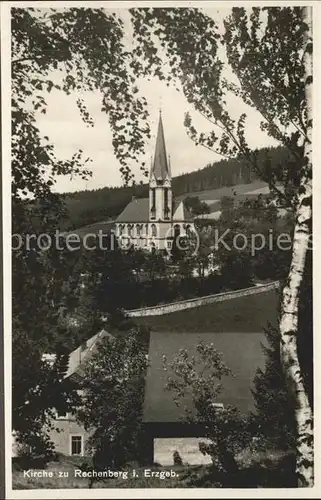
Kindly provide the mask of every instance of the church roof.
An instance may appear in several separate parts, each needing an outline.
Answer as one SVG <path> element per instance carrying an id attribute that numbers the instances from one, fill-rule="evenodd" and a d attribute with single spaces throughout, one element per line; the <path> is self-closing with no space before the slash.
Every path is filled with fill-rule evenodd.
<path id="1" fill-rule="evenodd" d="M 116 222 L 148 222 L 149 218 L 149 198 L 139 198 L 131 201 L 119 215 L 116 220 Z"/>
<path id="2" fill-rule="evenodd" d="M 173 221 L 193 221 L 193 217 L 186 207 L 184 203 L 184 201 L 177 201 L 174 206 Z"/>
<path id="3" fill-rule="evenodd" d="M 151 169 L 150 176 L 155 176 L 156 180 L 165 180 L 166 178 L 171 176 L 166 151 L 164 134 L 162 118 L 160 113 L 158 128 L 156 143 L 154 160 Z"/>
<path id="4" fill-rule="evenodd" d="M 115 222 L 118 223 L 124 222 L 125 223 L 144 223 L 149 221 L 149 198 L 139 198 L 131 201 L 125 208 L 117 218 Z M 173 222 L 177 222 L 192 221 L 193 218 L 182 201 L 177 200 L 174 204 L 173 217 Z"/>

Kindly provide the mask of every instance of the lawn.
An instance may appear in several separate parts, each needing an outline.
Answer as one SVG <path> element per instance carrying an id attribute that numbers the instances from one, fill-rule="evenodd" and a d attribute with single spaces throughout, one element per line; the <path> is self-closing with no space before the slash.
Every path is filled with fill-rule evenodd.
<path id="1" fill-rule="evenodd" d="M 248 184 L 239 184 L 231 186 L 225 186 L 217 189 L 213 189 L 185 194 L 178 197 L 179 200 L 186 198 L 188 196 L 196 196 L 200 198 L 200 200 L 207 202 L 211 208 L 211 212 L 213 211 L 215 206 L 220 207 L 220 201 L 223 196 L 233 197 L 235 201 L 240 201 L 253 196 L 257 197 L 261 192 L 264 196 L 270 192 L 268 186 L 264 181 L 257 180 L 252 183 Z"/>
<path id="2" fill-rule="evenodd" d="M 183 311 L 157 316 L 138 318 L 135 320 L 140 324 L 148 325 L 153 331 L 164 332 L 182 332 L 187 333 L 216 332 L 220 333 L 227 332 L 262 332 L 268 321 L 276 325 L 277 317 L 278 298 L 277 291 L 273 290 L 267 292 L 228 300 Z"/>

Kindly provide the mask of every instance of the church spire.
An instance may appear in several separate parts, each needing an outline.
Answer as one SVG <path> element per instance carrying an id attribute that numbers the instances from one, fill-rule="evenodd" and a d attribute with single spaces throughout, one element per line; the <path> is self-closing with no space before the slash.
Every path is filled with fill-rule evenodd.
<path id="1" fill-rule="evenodd" d="M 164 133 L 163 127 L 161 110 L 160 109 L 158 129 L 156 143 L 154 161 L 151 168 L 151 178 L 154 174 L 156 181 L 163 181 L 167 178 L 170 178 L 170 171 L 166 151 Z"/>

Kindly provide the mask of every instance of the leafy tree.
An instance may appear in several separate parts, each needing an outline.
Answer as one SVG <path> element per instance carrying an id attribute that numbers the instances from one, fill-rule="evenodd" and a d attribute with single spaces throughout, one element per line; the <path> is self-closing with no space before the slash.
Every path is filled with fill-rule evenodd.
<path id="1" fill-rule="evenodd" d="M 146 122 L 147 112 L 145 99 L 138 97 L 133 74 L 131 55 L 125 50 L 122 39 L 123 33 L 123 23 L 114 13 L 101 9 L 72 8 L 60 10 L 51 9 L 13 8 L 12 13 L 12 22 L 13 150 L 14 193 L 18 195 L 26 190 L 34 194 L 48 193 L 49 189 L 55 182 L 54 178 L 56 174 L 71 174 L 82 173 L 81 167 L 82 151 L 76 152 L 71 161 L 61 162 L 54 157 L 54 149 L 47 139 L 40 138 L 35 119 L 37 111 L 46 114 L 46 105 L 45 94 L 55 89 L 67 93 L 94 90 L 100 92 L 102 99 L 102 108 L 108 114 L 114 137 L 113 144 L 115 153 L 122 165 L 122 174 L 131 177 L 127 159 L 137 159 L 137 153 L 142 152 L 145 138 L 149 135 L 149 128 Z M 81 116 L 89 127 L 94 125 L 82 99 L 79 98 L 77 102 Z M 52 74 L 55 69 L 61 72 L 61 82 L 55 83 Z M 27 99 L 32 100 L 32 112 L 27 112 L 25 108 Z M 18 155 L 18 151 L 25 152 L 24 158 Z M 44 175 L 45 171 L 49 179 L 45 182 Z M 86 169 L 83 174 L 88 175 Z"/>
<path id="2" fill-rule="evenodd" d="M 166 270 L 164 256 L 159 252 L 149 252 L 145 257 L 145 261 L 143 265 L 143 270 L 147 273 L 149 281 L 153 282 L 152 281 L 159 277 L 161 277 L 165 274 L 165 268 Z"/>
<path id="3" fill-rule="evenodd" d="M 54 451 L 54 445 L 51 441 L 49 431 L 54 428 L 55 411 L 72 411 L 79 403 L 79 399 L 70 381 L 65 378 L 68 367 L 69 356 L 65 349 L 57 349 L 55 359 L 51 360 L 44 357 L 37 343 L 28 337 L 25 332 L 21 330 L 14 323 L 13 328 L 14 334 L 13 353 L 12 416 L 12 426 L 15 432 L 15 437 L 18 444 L 29 445 L 32 455 L 47 455 Z"/>
<path id="4" fill-rule="evenodd" d="M 278 329 L 269 324 L 265 330 L 265 334 L 267 341 L 267 345 L 261 345 L 265 355 L 265 365 L 264 369 L 258 369 L 254 380 L 254 392 L 256 412 L 254 418 L 260 432 L 266 440 L 279 449 L 289 450 L 295 446 L 295 440 L 296 436 L 294 410 L 295 408 L 293 399 L 287 390 L 286 383 L 280 359 L 280 335 Z"/>
<path id="5" fill-rule="evenodd" d="M 253 279 L 284 279 L 288 272 L 291 255 L 290 254 L 291 237 L 293 236 L 293 221 L 291 217 L 279 216 L 277 208 L 271 201 L 271 197 L 260 197 L 247 199 L 238 202 L 231 198 L 222 200 L 220 217 L 216 224 L 217 236 L 216 244 L 214 245 L 218 261 L 221 267 L 221 273 L 228 284 L 230 278 L 237 286 L 249 286 Z"/>
<path id="6" fill-rule="evenodd" d="M 231 371 L 225 364 L 220 354 L 212 344 L 207 345 L 201 342 L 196 347 L 196 354 L 192 355 L 182 348 L 170 362 L 163 355 L 163 366 L 167 374 L 167 382 L 166 389 L 173 392 L 173 397 L 176 404 L 186 410 L 183 418 L 188 422 L 198 424 L 204 431 L 204 436 L 210 442 L 200 444 L 200 451 L 205 455 L 210 455 L 212 462 L 212 480 L 225 477 L 225 481 L 231 481 L 231 476 L 239 470 L 236 455 L 250 443 L 251 435 L 246 416 L 242 415 L 235 407 L 231 406 L 220 408 L 220 394 L 222 387 L 222 378 L 231 375 Z"/>
<path id="7" fill-rule="evenodd" d="M 47 412 L 56 404 L 55 389 L 58 375 L 43 361 L 43 354 L 57 352 L 59 348 L 70 349 L 78 332 L 74 332 L 70 339 L 70 323 L 66 322 L 80 298 L 75 301 L 67 294 L 79 289 L 73 281 L 70 251 L 58 251 L 54 245 L 45 253 L 36 243 L 28 250 L 28 235 L 44 233 L 52 238 L 58 225 L 66 216 L 64 198 L 53 192 L 57 175 L 89 177 L 88 159 L 84 158 L 82 151 L 75 151 L 71 159 L 59 160 L 55 154 L 55 148 L 48 137 L 42 137 L 37 126 L 37 115 L 46 113 L 48 92 L 81 93 L 92 90 L 99 91 L 102 101 L 102 108 L 108 115 L 113 135 L 113 145 L 125 180 L 132 178 L 127 160 L 135 160 L 143 150 L 145 138 L 149 136 L 146 101 L 137 95 L 132 69 L 131 57 L 122 44 L 122 22 L 113 14 L 101 9 L 74 8 L 59 10 L 51 9 L 13 8 L 11 12 L 12 44 L 12 198 L 13 232 L 18 234 L 21 242 L 20 248 L 13 252 L 13 379 L 13 399 L 14 429 L 27 438 L 40 432 L 41 423 L 47 422 Z M 81 117 L 89 127 L 93 122 L 82 99 L 78 98 L 77 103 Z M 29 352 L 32 363 L 26 364 L 25 352 Z M 24 400 L 30 403 L 26 406 L 20 403 Z M 30 397 L 33 392 L 42 396 Z"/>
<path id="8" fill-rule="evenodd" d="M 225 157 L 243 158 L 263 181 L 267 181 L 273 194 L 296 211 L 291 263 L 281 300 L 280 324 L 281 346 L 280 354 L 289 390 L 293 392 L 296 401 L 297 449 L 297 469 L 298 485 L 310 487 L 313 483 L 313 419 L 298 353 L 298 322 L 300 293 L 311 232 L 312 202 L 312 13 L 311 7 L 261 8 L 255 7 L 248 11 L 244 8 L 233 8 L 231 14 L 224 21 L 225 32 L 222 38 L 214 20 L 198 9 L 132 9 L 138 51 L 143 51 L 145 64 L 140 67 L 141 74 L 151 73 L 169 81 L 174 78 L 179 81 L 186 97 L 212 125 L 212 131 L 208 134 L 197 132 L 188 114 L 185 123 L 191 139 Z M 277 171 L 271 170 L 268 159 L 263 166 L 257 163 L 257 152 L 250 149 L 246 137 L 246 114 L 242 113 L 237 120 L 232 118 L 226 104 L 230 91 L 262 115 L 261 129 L 287 148 L 291 155 L 290 161 Z M 225 46 L 227 60 L 238 80 L 228 81 L 223 72 L 223 64 L 218 51 L 221 40 Z M 171 69 L 169 76 L 162 64 L 162 58 L 155 45 L 155 38 L 159 39 Z M 279 189 L 278 182 L 283 183 L 283 190 Z"/>
<path id="9" fill-rule="evenodd" d="M 201 201 L 198 196 L 189 196 L 184 199 L 184 203 L 186 207 L 194 217 L 198 215 L 209 213 L 209 207 L 206 203 Z"/>
<path id="10" fill-rule="evenodd" d="M 121 467 L 132 461 L 140 460 L 144 463 L 144 432 L 142 424 L 142 418 L 145 378 L 147 365 L 146 352 L 141 340 L 139 328 L 136 327 L 125 336 L 104 339 L 86 365 L 83 373 L 81 385 L 82 389 L 82 404 L 78 412 L 78 419 L 91 434 L 88 447 L 94 456 L 94 466 L 103 468 L 110 467 Z"/>
<path id="11" fill-rule="evenodd" d="M 225 22 L 224 42 L 228 61 L 240 85 L 225 79 L 218 49 L 221 38 L 214 20 L 198 9 L 131 9 L 136 46 L 132 54 L 125 52 L 121 43 L 122 25 L 116 16 L 108 16 L 104 10 L 72 9 L 45 13 L 19 9 L 14 9 L 12 46 L 13 60 L 13 130 L 14 228 L 28 223 L 22 198 L 30 193 L 44 200 L 50 193 L 55 173 L 82 172 L 81 151 L 68 162 L 53 161 L 53 148 L 48 142 L 43 146 L 35 122 L 35 111 L 31 112 L 24 106 L 28 97 L 33 97 L 36 90 L 53 87 L 48 74 L 51 69 L 59 69 L 62 61 L 69 73 L 60 86 L 64 91 L 95 89 L 103 93 L 103 107 L 109 114 L 114 136 L 114 146 L 120 160 L 125 178 L 130 177 L 130 169 L 124 163 L 126 157 L 134 158 L 136 152 L 143 149 L 142 135 L 149 133 L 145 125 L 146 103 L 135 98 L 133 75 L 140 76 L 152 73 L 163 79 L 178 79 L 187 98 L 214 126 L 210 134 L 197 134 L 189 115 L 185 122 L 192 139 L 226 157 L 247 163 L 260 178 L 267 181 L 273 194 L 295 210 L 295 224 L 290 272 L 283 291 L 280 325 L 282 363 L 287 374 L 288 385 L 295 394 L 297 403 L 296 420 L 298 432 L 297 449 L 297 472 L 300 485 L 311 485 L 313 480 L 312 415 L 298 353 L 298 320 L 300 291 L 306 264 L 308 244 L 311 233 L 312 120 L 311 116 L 312 68 L 311 14 L 310 8 L 253 8 L 250 14 L 244 8 L 235 8 Z M 231 91 L 262 114 L 262 128 L 290 152 L 289 160 L 277 170 L 271 169 L 270 161 L 259 163 L 257 151 L 251 151 L 245 139 L 246 116 L 242 114 L 237 121 L 231 118 L 226 107 L 226 95 Z M 60 211 L 50 203 L 39 211 L 40 219 L 45 223 L 49 212 L 59 216 Z M 169 77 L 158 51 L 158 37 L 172 70 Z M 31 105 L 45 113 L 45 101 L 40 94 Z M 80 112 L 88 124 L 92 122 L 83 104 L 79 101 Z M 135 132 L 130 134 L 120 121 L 125 115 Z M 106 43 L 110 38 L 113 42 L 113 51 Z M 97 32 L 92 30 L 93 25 L 100 27 Z M 284 190 L 279 189 L 278 182 L 283 184 Z"/>

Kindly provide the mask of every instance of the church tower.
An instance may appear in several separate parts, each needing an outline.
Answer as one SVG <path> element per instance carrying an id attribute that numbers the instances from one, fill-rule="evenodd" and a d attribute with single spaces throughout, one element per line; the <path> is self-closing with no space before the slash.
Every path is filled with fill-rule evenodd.
<path id="1" fill-rule="evenodd" d="M 172 199 L 171 176 L 170 167 L 166 151 L 164 133 L 161 112 L 160 112 L 157 136 L 154 159 L 151 167 L 149 185 L 149 217 L 150 221 L 172 221 Z"/>

